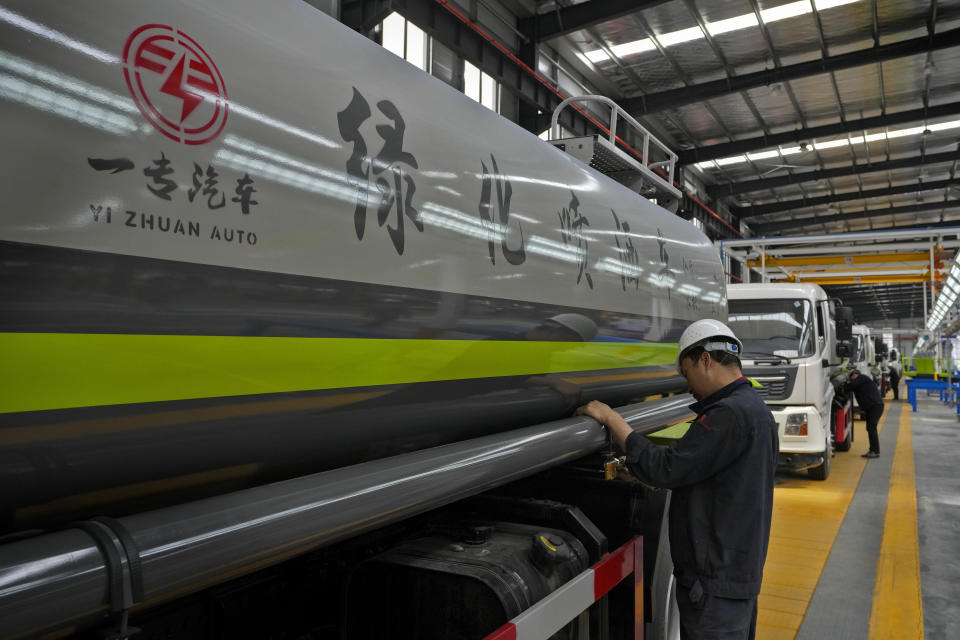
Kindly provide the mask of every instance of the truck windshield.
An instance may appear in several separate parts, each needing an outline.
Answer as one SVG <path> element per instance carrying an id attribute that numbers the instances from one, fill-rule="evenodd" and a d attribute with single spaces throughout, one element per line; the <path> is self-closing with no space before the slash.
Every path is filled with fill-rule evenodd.
<path id="1" fill-rule="evenodd" d="M 864 335 L 860 334 L 853 334 L 852 341 L 852 356 L 851 361 L 855 363 L 863 362 L 865 359 L 865 352 Z"/>
<path id="2" fill-rule="evenodd" d="M 813 355 L 815 346 L 815 332 L 812 316 L 812 306 L 809 300 L 799 299 L 737 300 L 729 299 L 729 327 L 744 344 L 744 355 L 748 357 L 764 355 L 772 355 L 790 357 L 803 357 Z"/>

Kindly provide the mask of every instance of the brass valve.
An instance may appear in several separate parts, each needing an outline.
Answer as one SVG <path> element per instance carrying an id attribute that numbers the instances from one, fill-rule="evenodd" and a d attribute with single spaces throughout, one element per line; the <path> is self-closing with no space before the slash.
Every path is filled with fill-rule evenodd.
<path id="1" fill-rule="evenodd" d="M 625 457 L 614 457 L 616 456 L 606 459 L 603 465 L 604 471 L 604 480 L 612 480 L 617 478 L 620 472 L 626 469 L 625 461 Z"/>

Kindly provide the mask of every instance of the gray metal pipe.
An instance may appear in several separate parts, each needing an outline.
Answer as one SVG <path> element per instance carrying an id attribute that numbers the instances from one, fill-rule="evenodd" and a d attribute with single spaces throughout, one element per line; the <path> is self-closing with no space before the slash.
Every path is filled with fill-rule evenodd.
<path id="1" fill-rule="evenodd" d="M 151 508 L 160 508 L 225 492 L 216 488 L 217 471 L 232 468 L 246 470 L 232 480 L 231 491 L 331 470 L 399 453 L 452 443 L 562 418 L 570 413 L 574 399 L 540 383 L 514 381 L 514 388 L 472 388 L 469 381 L 456 381 L 441 394 L 428 385 L 391 391 L 382 403 L 350 403 L 341 408 L 258 412 L 255 408 L 244 416 L 244 400 L 221 399 L 203 418 L 192 419 L 187 425 L 172 423 L 161 414 L 181 415 L 189 410 L 152 409 L 116 416 L 117 407 L 95 408 L 84 420 L 104 428 L 87 430 L 81 438 L 71 429 L 15 428 L 6 430 L 0 425 L 0 486 L 17 489 L 0 492 L 0 512 L 17 513 L 15 521 L 0 524 L 16 529 L 52 529 L 97 513 L 114 511 L 133 512 L 144 494 L 109 490 L 134 485 L 146 488 L 178 476 L 190 476 L 198 481 L 189 498 L 174 499 L 172 494 L 152 493 Z M 611 405 L 622 404 L 626 399 L 685 389 L 685 382 L 672 367 L 647 367 L 650 377 L 578 383 L 580 403 L 599 398 Z M 337 428 L 316 428 L 319 421 Z"/>
<path id="2" fill-rule="evenodd" d="M 119 519 L 140 548 L 146 606 L 177 597 L 434 508 L 601 450 L 609 443 L 604 432 L 591 418 L 576 417 L 329 471 Z M 74 626 L 87 626 L 108 614 L 108 571 L 100 552 L 86 532 L 70 529 L 0 546 L 0 638 L 26 637 Z M 618 410 L 636 430 L 650 431 L 690 415 L 688 394 L 634 405 Z"/>

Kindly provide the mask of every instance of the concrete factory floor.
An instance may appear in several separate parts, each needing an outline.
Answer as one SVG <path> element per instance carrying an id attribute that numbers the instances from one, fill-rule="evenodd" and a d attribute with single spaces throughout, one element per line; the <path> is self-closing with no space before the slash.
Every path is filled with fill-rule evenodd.
<path id="1" fill-rule="evenodd" d="M 805 474 L 778 474 L 772 532 L 759 608 L 758 640 L 810 640 L 935 639 L 960 638 L 960 424 L 955 408 L 940 403 L 937 396 L 919 395 L 917 413 L 912 413 L 908 402 L 887 400 L 880 428 L 881 458 L 866 460 L 859 455 L 868 450 L 864 422 L 857 420 L 852 450 L 834 456 L 831 476 L 824 482 L 809 481 Z"/>

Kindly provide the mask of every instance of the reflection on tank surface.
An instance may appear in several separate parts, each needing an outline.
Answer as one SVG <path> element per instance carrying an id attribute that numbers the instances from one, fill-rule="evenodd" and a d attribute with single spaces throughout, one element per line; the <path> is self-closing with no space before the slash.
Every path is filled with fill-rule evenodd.
<path id="1" fill-rule="evenodd" d="M 652 318 L 519 301 L 275 274 L 114 255 L 5 243 L 0 270 L 0 330 L 14 332 L 133 334 L 409 340 L 462 342 L 466 347 L 455 360 L 443 364 L 450 371 L 467 372 L 484 360 L 492 347 L 504 342 L 557 343 L 552 351 L 523 363 L 531 375 L 484 376 L 288 393 L 208 398 L 0 414 L 0 482 L 18 491 L 4 492 L 0 507 L 14 529 L 110 509 L 137 510 L 239 486 L 284 478 L 564 417 L 577 405 L 588 400 L 646 396 L 683 388 L 671 366 L 652 365 L 590 371 L 548 372 L 550 353 L 576 348 L 576 344 L 639 343 L 653 330 L 672 338 L 686 323 L 675 321 L 669 329 Z"/>

